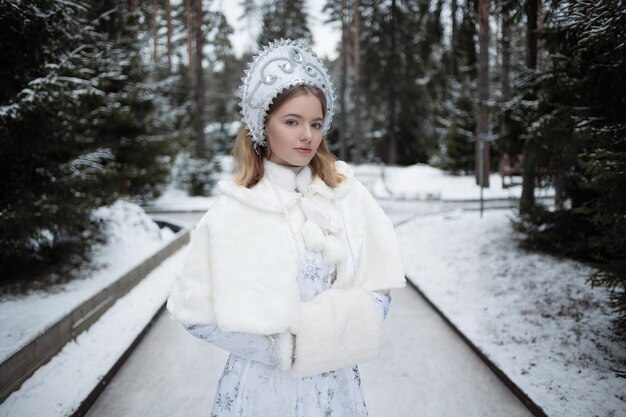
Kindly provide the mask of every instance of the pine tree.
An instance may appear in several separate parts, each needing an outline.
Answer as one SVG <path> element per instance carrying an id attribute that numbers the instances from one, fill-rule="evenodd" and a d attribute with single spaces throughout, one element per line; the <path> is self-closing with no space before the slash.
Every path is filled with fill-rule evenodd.
<path id="1" fill-rule="evenodd" d="M 306 11 L 306 1 L 302 0 L 290 0 L 282 1 L 272 0 L 264 4 L 262 8 L 262 30 L 259 36 L 258 43 L 262 46 L 266 45 L 271 41 L 282 38 L 286 38 L 303 41 L 307 44 L 311 45 L 313 39 L 308 24 L 308 15 Z"/>
<path id="2" fill-rule="evenodd" d="M 502 32 L 500 42 L 501 46 L 500 93 L 499 101 L 500 105 L 495 108 L 496 117 L 498 126 L 498 139 L 495 145 L 500 154 L 506 154 L 513 158 L 522 153 L 524 144 L 520 139 L 521 132 L 520 115 L 512 113 L 520 103 L 513 100 L 513 73 L 519 73 L 522 68 L 520 64 L 524 59 L 520 52 L 524 49 L 519 47 L 523 40 L 519 28 L 519 21 L 522 15 L 519 11 L 521 7 L 516 0 L 499 0 L 495 3 L 496 11 L 501 17 Z"/>
<path id="3" fill-rule="evenodd" d="M 540 155 L 539 149 L 533 138 L 530 136 L 525 139 L 523 154 L 524 154 L 522 180 L 522 192 L 520 200 L 520 212 L 525 213 L 531 213 L 535 207 L 535 197 L 534 192 L 537 167 L 541 165 L 538 159 Z M 526 64 L 527 76 L 532 80 L 536 79 L 537 71 L 537 27 L 538 15 L 540 8 L 540 0 L 527 0 L 525 5 L 527 29 L 526 40 Z M 526 89 L 526 99 L 530 101 L 535 99 L 536 97 L 532 89 Z"/>
<path id="4" fill-rule="evenodd" d="M 113 151 L 115 158 L 116 181 L 120 192 L 143 202 L 158 195 L 169 174 L 167 162 L 176 150 L 176 142 L 171 140 L 176 134 L 172 133 L 175 122 L 169 100 L 165 97 L 170 87 L 169 83 L 151 82 L 152 74 L 142 60 L 141 51 L 142 43 L 134 36 L 142 29 L 138 16 L 129 15 L 125 0 L 102 0 L 92 3 L 87 10 L 87 18 L 97 19 L 96 31 L 107 36 L 93 46 L 99 51 L 98 60 L 84 65 L 94 71 L 102 68 L 104 62 L 120 74 L 113 82 L 105 82 L 101 84 L 102 95 L 92 98 L 92 116 L 85 126 L 85 135 L 105 144 Z"/>
<path id="5" fill-rule="evenodd" d="M 443 150 L 441 160 L 438 165 L 443 169 L 453 174 L 469 174 L 473 172 L 475 167 L 474 148 L 473 144 L 475 127 L 474 104 L 473 97 L 467 93 L 469 89 L 468 84 L 453 80 L 449 83 L 449 99 L 445 107 L 446 121 L 444 127 L 445 133 L 442 140 L 443 146 Z"/>
<path id="6" fill-rule="evenodd" d="M 0 262 L 3 279 L 28 279 L 41 272 L 79 264 L 87 259 L 92 244 L 103 239 L 100 224 L 90 216 L 94 208 L 110 203 L 123 194 L 141 200 L 155 196 L 168 173 L 165 160 L 171 153 L 171 141 L 167 140 L 169 128 L 168 109 L 162 105 L 158 86 L 145 84 L 148 74 L 141 60 L 139 38 L 137 34 L 138 13 L 127 13 L 124 2 L 105 1 L 85 3 L 62 3 L 54 1 L 33 0 L 0 3 L 0 17 L 4 62 L 2 82 L 7 84 L 0 97 L 0 134 L 3 138 L 0 156 L 3 194 L 0 198 Z"/>
<path id="7" fill-rule="evenodd" d="M 348 104 L 347 98 L 348 88 L 348 65 L 349 59 L 348 55 L 350 38 L 350 11 L 349 4 L 344 0 L 340 1 L 337 17 L 340 23 L 341 33 L 339 60 L 340 60 L 340 71 L 338 91 L 338 105 L 339 109 L 338 114 L 339 155 L 340 160 L 348 160 L 348 125 L 347 120 L 348 116 L 347 112 Z M 327 6 L 334 4 L 331 1 Z"/>
<path id="8" fill-rule="evenodd" d="M 205 78 L 203 66 L 204 54 L 205 30 L 203 27 L 205 13 L 202 0 L 193 0 L 191 9 L 193 13 L 192 26 L 193 30 L 194 54 L 193 66 L 194 82 L 194 96 L 195 112 L 194 116 L 195 136 L 195 156 L 199 159 L 204 159 L 212 155 L 207 153 L 205 135 L 205 113 L 206 95 Z"/>
<path id="9" fill-rule="evenodd" d="M 447 82 L 447 94 L 439 121 L 443 132 L 441 159 L 439 165 L 445 170 L 455 174 L 462 172 L 466 174 L 475 171 L 474 146 L 473 142 L 476 122 L 474 99 L 477 95 L 477 67 L 478 57 L 476 48 L 477 28 L 476 3 L 472 0 L 468 0 L 460 6 L 462 16 L 457 25 L 455 36 L 451 39 L 454 43 L 450 48 L 454 55 L 450 58 L 453 63 L 451 67 L 452 73 Z"/>
<path id="10" fill-rule="evenodd" d="M 490 143 L 484 137 L 490 133 L 489 124 L 489 110 L 488 106 L 489 96 L 489 35 L 490 31 L 489 26 L 489 6 L 487 0 L 477 0 L 477 12 L 479 32 L 479 43 L 478 106 L 475 143 L 476 167 L 476 183 L 482 187 L 489 187 L 490 159 Z"/>
<path id="11" fill-rule="evenodd" d="M 363 32 L 362 29 L 362 20 L 363 9 L 361 0 L 353 0 L 352 13 L 353 17 L 352 26 L 352 56 L 353 94 L 354 109 L 353 110 L 353 122 L 354 162 L 358 164 L 363 162 L 364 152 L 366 148 L 366 127 L 363 126 L 363 107 L 364 96 L 362 82 L 363 64 L 361 42 Z"/>
<path id="12" fill-rule="evenodd" d="M 91 244 L 102 239 L 101 225 L 91 219 L 93 208 L 112 202 L 117 196 L 109 185 L 114 177 L 114 155 L 111 148 L 84 134 L 84 127 L 92 116 L 89 103 L 103 94 L 100 88 L 105 82 L 113 82 L 122 74 L 109 67 L 103 73 L 91 71 L 85 64 L 95 61 L 98 51 L 89 45 L 102 37 L 82 15 L 85 5 L 78 3 L 64 4 L 54 1 L 33 0 L 0 2 L 0 41 L 3 45 L 2 86 L 0 94 L 0 182 L 2 189 L 0 200 L 0 274 L 4 281 L 27 280 L 44 271 L 54 271 L 49 267 L 54 264 L 77 265 L 85 258 Z M 57 269 L 57 277 L 62 277 L 65 271 Z"/>
<path id="13" fill-rule="evenodd" d="M 172 8 L 170 0 L 164 0 L 165 8 L 166 29 L 167 39 L 166 43 L 167 47 L 166 51 L 167 61 L 167 74 L 169 77 L 172 73 L 172 60 L 174 52 L 173 40 L 174 32 L 172 14 Z"/>
<path id="14" fill-rule="evenodd" d="M 179 60 L 172 86 L 172 105 L 175 109 L 174 115 L 176 119 L 177 136 L 183 145 L 181 152 L 176 158 L 172 168 L 174 180 L 178 187 L 184 189 L 191 195 L 209 195 L 214 182 L 213 176 L 214 168 L 213 158 L 216 151 L 220 150 L 220 144 L 215 143 L 212 136 L 206 134 L 208 126 L 212 121 L 217 103 L 224 98 L 222 93 L 216 95 L 211 92 L 212 74 L 220 68 L 223 63 L 216 61 L 216 55 L 211 53 L 214 44 L 221 42 L 217 38 L 227 39 L 231 32 L 221 12 L 208 10 L 200 0 L 185 0 L 173 7 L 173 20 L 177 23 L 174 28 L 174 44 L 177 50 L 185 50 L 186 54 L 179 53 Z M 206 60 L 210 64 L 205 68 Z"/>
<path id="15" fill-rule="evenodd" d="M 245 50 L 248 54 L 254 49 L 253 46 L 256 45 L 257 39 L 256 29 L 261 22 L 262 18 L 262 13 L 261 8 L 256 0 L 239 0 L 240 7 L 242 8 L 242 14 L 238 20 L 245 20 L 244 30 L 248 33 L 248 42 Z"/>
<path id="16" fill-rule="evenodd" d="M 431 22 L 430 1 L 404 1 L 378 2 L 363 0 L 362 4 L 363 26 L 361 33 L 362 57 L 362 86 L 365 96 L 367 118 L 371 123 L 370 129 L 375 132 L 377 153 L 384 156 L 384 160 L 390 163 L 409 164 L 427 161 L 430 153 L 428 143 L 434 129 L 432 117 L 433 97 L 430 93 L 429 86 L 433 81 L 431 69 L 435 58 L 433 52 L 437 43 L 437 32 L 429 33 L 433 27 Z"/>
<path id="17" fill-rule="evenodd" d="M 563 180 L 563 191 L 569 204 L 558 205 L 555 211 L 540 206 L 528 213 L 523 213 L 518 226 L 528 234 L 526 244 L 562 254 L 593 261 L 603 269 L 591 279 L 594 285 L 606 285 L 612 293 L 612 304 L 619 313 L 618 324 L 622 332 L 626 330 L 626 197 L 623 191 L 626 186 L 626 115 L 623 110 L 626 106 L 626 54 L 623 29 L 626 25 L 623 1 L 615 0 L 599 3 L 587 0 L 576 2 L 557 2 L 555 11 L 547 16 L 543 39 L 548 54 L 544 69 L 531 79 L 533 91 L 538 95 L 534 107 L 535 120 L 525 126 L 526 133 L 541 151 L 541 166 L 546 166 L 560 175 Z"/>
<path id="18" fill-rule="evenodd" d="M 333 62 L 328 63 L 329 71 L 336 81 L 337 105 L 335 117 L 337 129 L 331 131 L 327 137 L 330 146 L 333 151 L 337 152 L 339 159 L 359 163 L 363 158 L 363 132 L 367 129 L 362 126 L 362 113 L 363 101 L 360 86 L 360 16 L 361 10 L 360 1 L 350 0 L 342 0 L 338 2 L 330 0 L 325 3 L 323 10 L 329 17 L 326 23 L 336 23 L 341 31 L 341 37 L 338 58 Z"/>
<path id="19" fill-rule="evenodd" d="M 211 98 L 208 112 L 212 125 L 218 126 L 212 130 L 210 139 L 215 145 L 215 153 L 220 154 L 228 154 L 233 143 L 233 139 L 230 125 L 239 119 L 239 101 L 236 92 L 240 83 L 245 64 L 243 60 L 237 58 L 234 54 L 230 38 L 234 31 L 222 13 L 217 16 L 218 21 L 215 32 L 211 39 L 213 50 L 211 56 L 211 61 L 213 65 L 208 84 L 209 94 Z"/>

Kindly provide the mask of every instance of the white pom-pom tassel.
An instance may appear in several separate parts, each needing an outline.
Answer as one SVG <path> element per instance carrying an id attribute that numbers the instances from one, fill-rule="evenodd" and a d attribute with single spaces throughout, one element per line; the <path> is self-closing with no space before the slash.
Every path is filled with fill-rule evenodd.
<path id="1" fill-rule="evenodd" d="M 324 245 L 322 252 L 323 257 L 325 262 L 329 264 L 336 264 L 340 261 L 344 259 L 346 254 L 343 246 L 339 240 L 333 235 L 328 235 L 325 240 Z"/>
<path id="2" fill-rule="evenodd" d="M 306 245 L 310 250 L 317 252 L 321 251 L 324 246 L 325 242 L 325 237 L 322 228 L 318 225 L 310 221 L 306 221 L 302 228 L 302 235 Z"/>

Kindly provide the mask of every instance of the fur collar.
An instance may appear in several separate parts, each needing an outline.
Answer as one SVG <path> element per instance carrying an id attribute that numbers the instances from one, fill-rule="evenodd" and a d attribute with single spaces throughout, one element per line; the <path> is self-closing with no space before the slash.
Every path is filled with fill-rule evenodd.
<path id="1" fill-rule="evenodd" d="M 283 191 L 281 195 L 288 209 L 300 200 L 304 194 L 316 193 L 330 200 L 340 198 L 350 191 L 354 184 L 354 175 L 352 170 L 344 161 L 336 161 L 335 165 L 338 171 L 347 178 L 340 185 L 334 188 L 329 187 L 321 178 L 312 175 L 311 167 L 306 166 L 297 173 L 290 168 L 266 160 L 264 166 L 266 171 Z M 281 206 L 274 195 L 271 184 L 266 174 L 252 189 L 236 184 L 231 180 L 220 181 L 217 186 L 220 192 L 244 204 L 264 211 L 275 212 L 282 212 Z"/>

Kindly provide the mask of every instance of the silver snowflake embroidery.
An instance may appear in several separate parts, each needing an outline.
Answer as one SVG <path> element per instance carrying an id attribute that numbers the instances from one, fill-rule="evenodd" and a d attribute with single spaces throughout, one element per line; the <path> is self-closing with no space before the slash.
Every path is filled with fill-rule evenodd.
<path id="1" fill-rule="evenodd" d="M 321 373 L 320 375 L 325 378 L 330 376 L 331 377 L 334 379 L 338 378 L 337 377 L 337 372 L 333 370 L 330 371 Z"/>
<path id="2" fill-rule="evenodd" d="M 333 399 L 335 391 L 333 390 L 335 389 L 329 388 L 328 387 L 327 394 L 328 398 L 331 400 Z"/>
<path id="3" fill-rule="evenodd" d="M 217 406 L 221 408 L 222 410 L 226 410 L 230 411 L 231 405 L 232 405 L 233 401 L 227 393 L 223 396 L 221 395 L 223 394 L 219 393 L 216 402 Z"/>
<path id="4" fill-rule="evenodd" d="M 321 275 L 321 268 L 314 259 L 306 258 L 303 265 L 302 270 L 302 274 L 303 278 L 311 280 L 313 283 L 320 279 Z"/>
<path id="5" fill-rule="evenodd" d="M 229 355 L 223 374 L 223 376 L 226 376 L 230 374 L 233 370 L 235 365 L 236 359 L 231 355 Z"/>
<path id="6" fill-rule="evenodd" d="M 356 366 L 352 368 L 352 369 L 354 373 L 354 379 L 357 380 L 359 386 L 361 386 L 361 378 L 358 370 L 358 366 L 357 368 Z"/>

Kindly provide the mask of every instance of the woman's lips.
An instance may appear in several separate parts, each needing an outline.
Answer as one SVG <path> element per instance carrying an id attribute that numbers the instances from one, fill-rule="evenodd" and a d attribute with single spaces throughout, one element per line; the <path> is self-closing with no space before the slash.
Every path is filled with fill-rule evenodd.
<path id="1" fill-rule="evenodd" d="M 310 148 L 296 148 L 296 149 L 299 153 L 308 154 L 312 151 Z"/>

